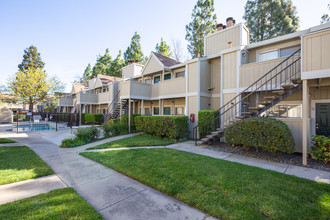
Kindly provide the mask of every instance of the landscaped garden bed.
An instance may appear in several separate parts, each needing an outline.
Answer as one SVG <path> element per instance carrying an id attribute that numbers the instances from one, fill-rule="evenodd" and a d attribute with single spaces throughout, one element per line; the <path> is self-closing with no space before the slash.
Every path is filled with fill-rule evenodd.
<path id="1" fill-rule="evenodd" d="M 0 205 L 0 213 L 1 219 L 103 219 L 103 217 L 98 213 L 77 193 L 71 188 L 65 188 L 63 189 L 57 189 L 45 194 L 41 194 L 36 196 L 20 200 L 2 205 Z"/>
<path id="2" fill-rule="evenodd" d="M 164 146 L 176 143 L 176 140 L 163 138 L 146 134 L 140 134 L 138 135 L 118 140 L 113 141 L 96 146 L 95 147 L 87 148 L 87 150 L 97 149 L 114 148 L 129 147 L 150 146 Z"/>
<path id="3" fill-rule="evenodd" d="M 240 146 L 232 146 L 228 144 L 219 142 L 215 142 L 210 146 L 206 147 L 206 148 L 219 151 L 225 152 L 234 153 L 250 157 L 271 161 L 300 166 L 304 166 L 302 164 L 302 155 L 301 153 L 297 153 L 289 154 L 277 152 L 268 152 L 260 150 L 257 150 L 253 148 L 243 148 Z M 307 161 L 307 167 L 318 169 L 325 170 L 330 172 L 330 164 L 325 164 L 321 161 L 313 159 L 309 157 Z"/>
<path id="4" fill-rule="evenodd" d="M 14 146 L 12 147 L 0 147 L 0 185 L 2 185 L 11 183 L 30 179 L 43 176 L 49 175 L 54 173 L 50 167 L 36 154 L 32 150 L 25 146 Z"/>
<path id="5" fill-rule="evenodd" d="M 158 149 L 136 149 L 117 151 L 95 152 L 83 152 L 82 155 L 120 172 L 141 182 L 188 204 L 212 216 L 222 219 L 262 219 L 266 218 L 275 219 L 330 219 L 330 188 L 328 184 L 316 182 L 272 171 L 231 162 L 172 149 L 160 148 Z"/>

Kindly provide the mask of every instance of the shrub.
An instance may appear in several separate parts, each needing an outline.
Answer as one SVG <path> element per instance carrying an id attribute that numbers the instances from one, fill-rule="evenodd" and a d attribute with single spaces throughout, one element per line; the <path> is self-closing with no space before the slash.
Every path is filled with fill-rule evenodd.
<path id="1" fill-rule="evenodd" d="M 120 124 L 120 120 L 114 119 L 112 120 L 111 120 L 103 124 L 102 123 L 102 127 L 104 134 L 104 136 L 107 137 L 115 136 L 121 134 L 119 127 L 120 127 L 119 124 Z M 127 132 L 128 131 L 124 131 L 127 133 L 122 133 L 124 134 L 128 133 Z"/>
<path id="2" fill-rule="evenodd" d="M 91 124 L 102 124 L 104 120 L 104 115 L 102 114 L 97 114 L 87 113 L 85 114 L 84 115 L 84 123 Z"/>
<path id="3" fill-rule="evenodd" d="M 235 145 L 240 145 L 246 147 L 252 147 L 257 149 L 261 149 L 265 151 L 276 152 L 293 153 L 295 148 L 294 140 L 290 130 L 286 124 L 282 121 L 271 118 L 247 118 L 249 119 L 242 120 L 228 127 L 225 131 L 225 139 L 228 144 Z"/>
<path id="4" fill-rule="evenodd" d="M 312 140 L 313 144 L 313 145 L 310 151 L 310 154 L 314 156 L 317 160 L 321 160 L 322 161 L 326 164 L 329 162 L 330 158 L 330 138 L 325 136 L 318 135 L 314 135 Z"/>
<path id="5" fill-rule="evenodd" d="M 198 129 L 201 136 L 204 136 L 211 133 L 213 130 L 214 132 L 219 124 L 220 123 L 216 123 L 215 118 L 218 117 L 219 113 L 217 110 L 200 110 L 198 113 L 198 125 L 199 125 Z"/>
<path id="6" fill-rule="evenodd" d="M 92 126 L 93 127 L 83 128 L 78 128 L 75 133 L 76 138 L 82 140 L 86 142 L 89 142 L 98 139 L 99 135 L 99 131 L 96 127 Z"/>
<path id="7" fill-rule="evenodd" d="M 165 138 L 177 139 L 186 138 L 188 134 L 188 117 L 186 116 L 139 116 L 135 118 L 135 122 L 137 131 L 147 132 L 146 133 L 164 138 L 167 137 Z"/>
<path id="8" fill-rule="evenodd" d="M 62 140 L 62 142 L 60 146 L 60 147 L 65 148 L 70 148 L 83 145 L 87 142 L 84 141 L 76 138 L 72 139 L 66 139 Z"/>
<path id="9" fill-rule="evenodd" d="M 128 131 L 128 114 L 123 114 L 121 118 L 121 124 L 123 125 L 120 125 L 122 130 L 124 130 L 126 125 L 126 131 Z M 134 133 L 136 132 L 136 129 L 135 118 L 141 115 L 137 114 L 131 114 L 131 127 L 130 131 Z"/>

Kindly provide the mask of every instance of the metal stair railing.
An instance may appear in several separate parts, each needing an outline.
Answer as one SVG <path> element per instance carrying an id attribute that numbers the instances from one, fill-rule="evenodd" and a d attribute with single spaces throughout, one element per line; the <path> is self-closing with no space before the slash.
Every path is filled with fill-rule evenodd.
<path id="1" fill-rule="evenodd" d="M 281 62 L 252 84 L 224 105 L 219 109 L 204 120 L 196 125 L 193 129 L 193 138 L 197 146 L 198 133 L 202 134 L 200 138 L 219 128 L 223 128 L 231 123 L 235 121 L 235 117 L 240 117 L 242 112 L 250 112 L 249 107 L 254 107 L 258 108 L 259 105 L 258 102 L 264 102 L 264 98 L 267 97 L 272 96 L 272 92 L 275 90 L 281 90 L 283 85 L 287 84 L 291 84 L 291 79 L 300 78 L 301 71 L 300 60 L 301 60 L 300 53 L 301 49 L 299 49 Z M 251 103 L 255 103 L 255 105 L 251 106 Z M 258 111 L 255 115 L 259 115 Z"/>
<path id="2" fill-rule="evenodd" d="M 117 93 L 116 94 L 116 95 L 113 100 L 109 106 L 107 110 L 107 114 L 104 120 L 104 122 L 106 122 L 111 119 L 112 110 L 113 110 L 118 103 L 119 103 L 118 98 L 120 94 L 120 90 L 119 89 Z"/>

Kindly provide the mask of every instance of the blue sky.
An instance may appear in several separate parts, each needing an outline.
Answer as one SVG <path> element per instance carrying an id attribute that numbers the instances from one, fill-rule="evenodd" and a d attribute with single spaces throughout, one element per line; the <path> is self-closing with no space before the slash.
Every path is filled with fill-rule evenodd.
<path id="1" fill-rule="evenodd" d="M 0 58 L 1 62 L 0 69 L 0 84 L 6 83 L 8 77 L 17 71 L 17 66 L 22 60 L 24 50 L 31 45 L 37 46 L 43 60 L 46 64 L 45 69 L 49 75 L 57 75 L 66 85 L 69 92 L 73 80 L 82 74 L 88 63 L 94 64 L 98 54 L 104 54 L 106 48 L 110 49 L 110 53 L 114 58 L 120 50 L 125 51 L 129 44 L 131 38 L 136 30 L 141 36 L 142 51 L 148 56 L 162 36 L 169 44 L 172 39 L 181 41 L 186 53 L 185 26 L 191 19 L 191 13 L 196 1 L 192 0 L 174 0 L 160 1 L 142 0 L 136 1 L 130 0 L 124 1 L 102 0 L 59 0 L 55 1 L 45 0 L 0 0 Z M 328 0 L 293 0 L 293 4 L 297 7 L 301 30 L 320 24 L 320 18 L 324 13 L 328 13 L 327 8 Z M 244 12 L 245 0 L 215 0 L 215 8 L 219 23 L 224 23 L 226 18 L 230 16 L 234 17 L 238 23 L 243 21 L 242 17 Z"/>

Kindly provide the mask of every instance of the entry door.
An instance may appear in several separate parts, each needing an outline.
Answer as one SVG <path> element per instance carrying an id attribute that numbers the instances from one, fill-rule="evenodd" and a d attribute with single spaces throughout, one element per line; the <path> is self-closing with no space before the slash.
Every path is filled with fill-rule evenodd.
<path id="1" fill-rule="evenodd" d="M 316 134 L 319 135 L 330 136 L 330 103 L 320 103 L 316 104 Z"/>

